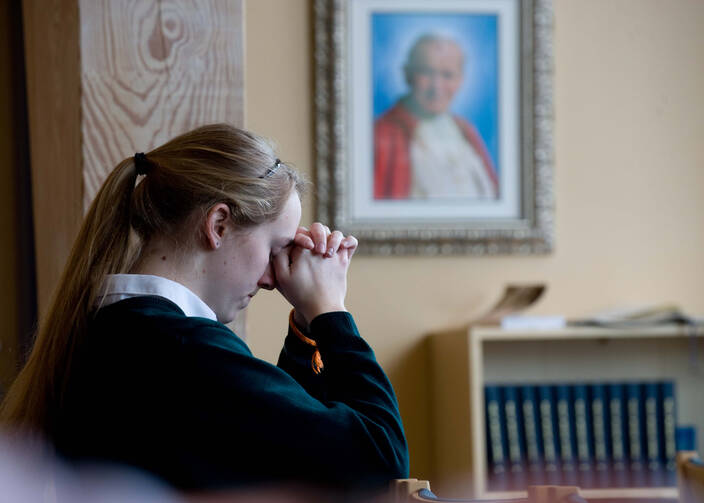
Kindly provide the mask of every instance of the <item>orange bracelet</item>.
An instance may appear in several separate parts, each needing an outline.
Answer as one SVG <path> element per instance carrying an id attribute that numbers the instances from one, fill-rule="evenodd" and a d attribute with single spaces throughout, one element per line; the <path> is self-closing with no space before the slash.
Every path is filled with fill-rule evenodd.
<path id="1" fill-rule="evenodd" d="M 316 374 L 320 374 L 324 367 L 321 355 L 317 345 L 316 341 L 304 335 L 295 323 L 294 318 L 295 309 L 292 309 L 289 317 L 289 325 L 294 334 L 303 342 L 315 348 L 312 358 L 311 364 L 313 372 Z"/>

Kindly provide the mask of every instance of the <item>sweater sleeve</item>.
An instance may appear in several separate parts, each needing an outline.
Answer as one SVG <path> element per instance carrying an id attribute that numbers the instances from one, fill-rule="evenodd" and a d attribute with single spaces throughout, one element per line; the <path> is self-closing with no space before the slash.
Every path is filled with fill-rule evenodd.
<path id="1" fill-rule="evenodd" d="M 317 375 L 312 369 L 313 354 L 315 350 L 314 347 L 300 340 L 294 333 L 289 323 L 288 333 L 278 359 L 277 366 L 286 372 L 302 386 L 311 396 L 324 401 L 326 398 L 326 375 L 324 371 Z M 304 335 L 310 338 L 314 335 L 307 331 Z"/>
<path id="2" fill-rule="evenodd" d="M 208 476 L 222 479 L 223 484 L 231 477 L 255 482 L 262 477 L 267 480 L 294 480 L 334 486 L 366 488 L 383 485 L 391 479 L 408 477 L 408 451 L 397 403 L 391 384 L 376 361 L 372 350 L 359 335 L 350 313 L 327 313 L 314 319 L 310 327 L 311 337 L 317 341 L 325 364 L 323 372 L 315 377 L 310 366 L 311 348 L 289 333 L 277 367 L 244 353 L 238 353 L 208 344 L 188 352 L 190 364 L 197 367 L 190 375 L 198 376 L 197 382 L 187 383 L 194 423 L 201 425 L 189 446 L 193 456 L 208 467 Z"/>

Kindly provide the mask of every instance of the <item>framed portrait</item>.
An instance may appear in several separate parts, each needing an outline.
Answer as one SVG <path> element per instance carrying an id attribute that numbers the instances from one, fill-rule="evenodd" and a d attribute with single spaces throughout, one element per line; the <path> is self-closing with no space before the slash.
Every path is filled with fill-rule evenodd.
<path id="1" fill-rule="evenodd" d="M 527 254 L 551 252 L 554 244 L 552 170 L 552 6 L 548 0 L 318 0 L 314 3 L 315 27 L 315 82 L 317 218 L 360 238 L 360 251 L 373 254 Z"/>

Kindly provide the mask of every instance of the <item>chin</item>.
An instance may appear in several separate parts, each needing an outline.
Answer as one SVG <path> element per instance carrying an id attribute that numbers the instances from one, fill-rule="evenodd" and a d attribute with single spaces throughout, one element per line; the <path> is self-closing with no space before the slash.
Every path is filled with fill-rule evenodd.
<path id="1" fill-rule="evenodd" d="M 247 308 L 251 299 L 252 298 L 248 296 L 237 303 L 236 305 L 232 306 L 229 312 L 218 315 L 218 321 L 221 321 L 221 323 L 228 324 L 235 320 L 238 314 L 242 311 Z M 219 320 L 221 316 L 226 321 Z"/>
<path id="2" fill-rule="evenodd" d="M 236 307 L 232 307 L 227 312 L 223 312 L 217 313 L 217 320 L 221 323 L 228 324 L 235 320 L 236 316 L 243 309 Z"/>
<path id="3" fill-rule="evenodd" d="M 448 108 L 446 105 L 442 104 L 430 104 L 425 107 L 425 109 L 427 113 L 436 115 L 444 113 L 447 109 Z"/>

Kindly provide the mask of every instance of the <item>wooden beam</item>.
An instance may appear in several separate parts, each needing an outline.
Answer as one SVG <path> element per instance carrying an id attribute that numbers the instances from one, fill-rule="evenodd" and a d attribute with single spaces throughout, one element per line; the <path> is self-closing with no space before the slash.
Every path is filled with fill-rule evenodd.
<path id="1" fill-rule="evenodd" d="M 23 0 L 23 9 L 31 165 L 36 256 L 37 298 L 40 317 L 45 312 L 81 222 L 83 193 L 82 175 L 79 41 L 79 17 L 77 0 Z"/>

